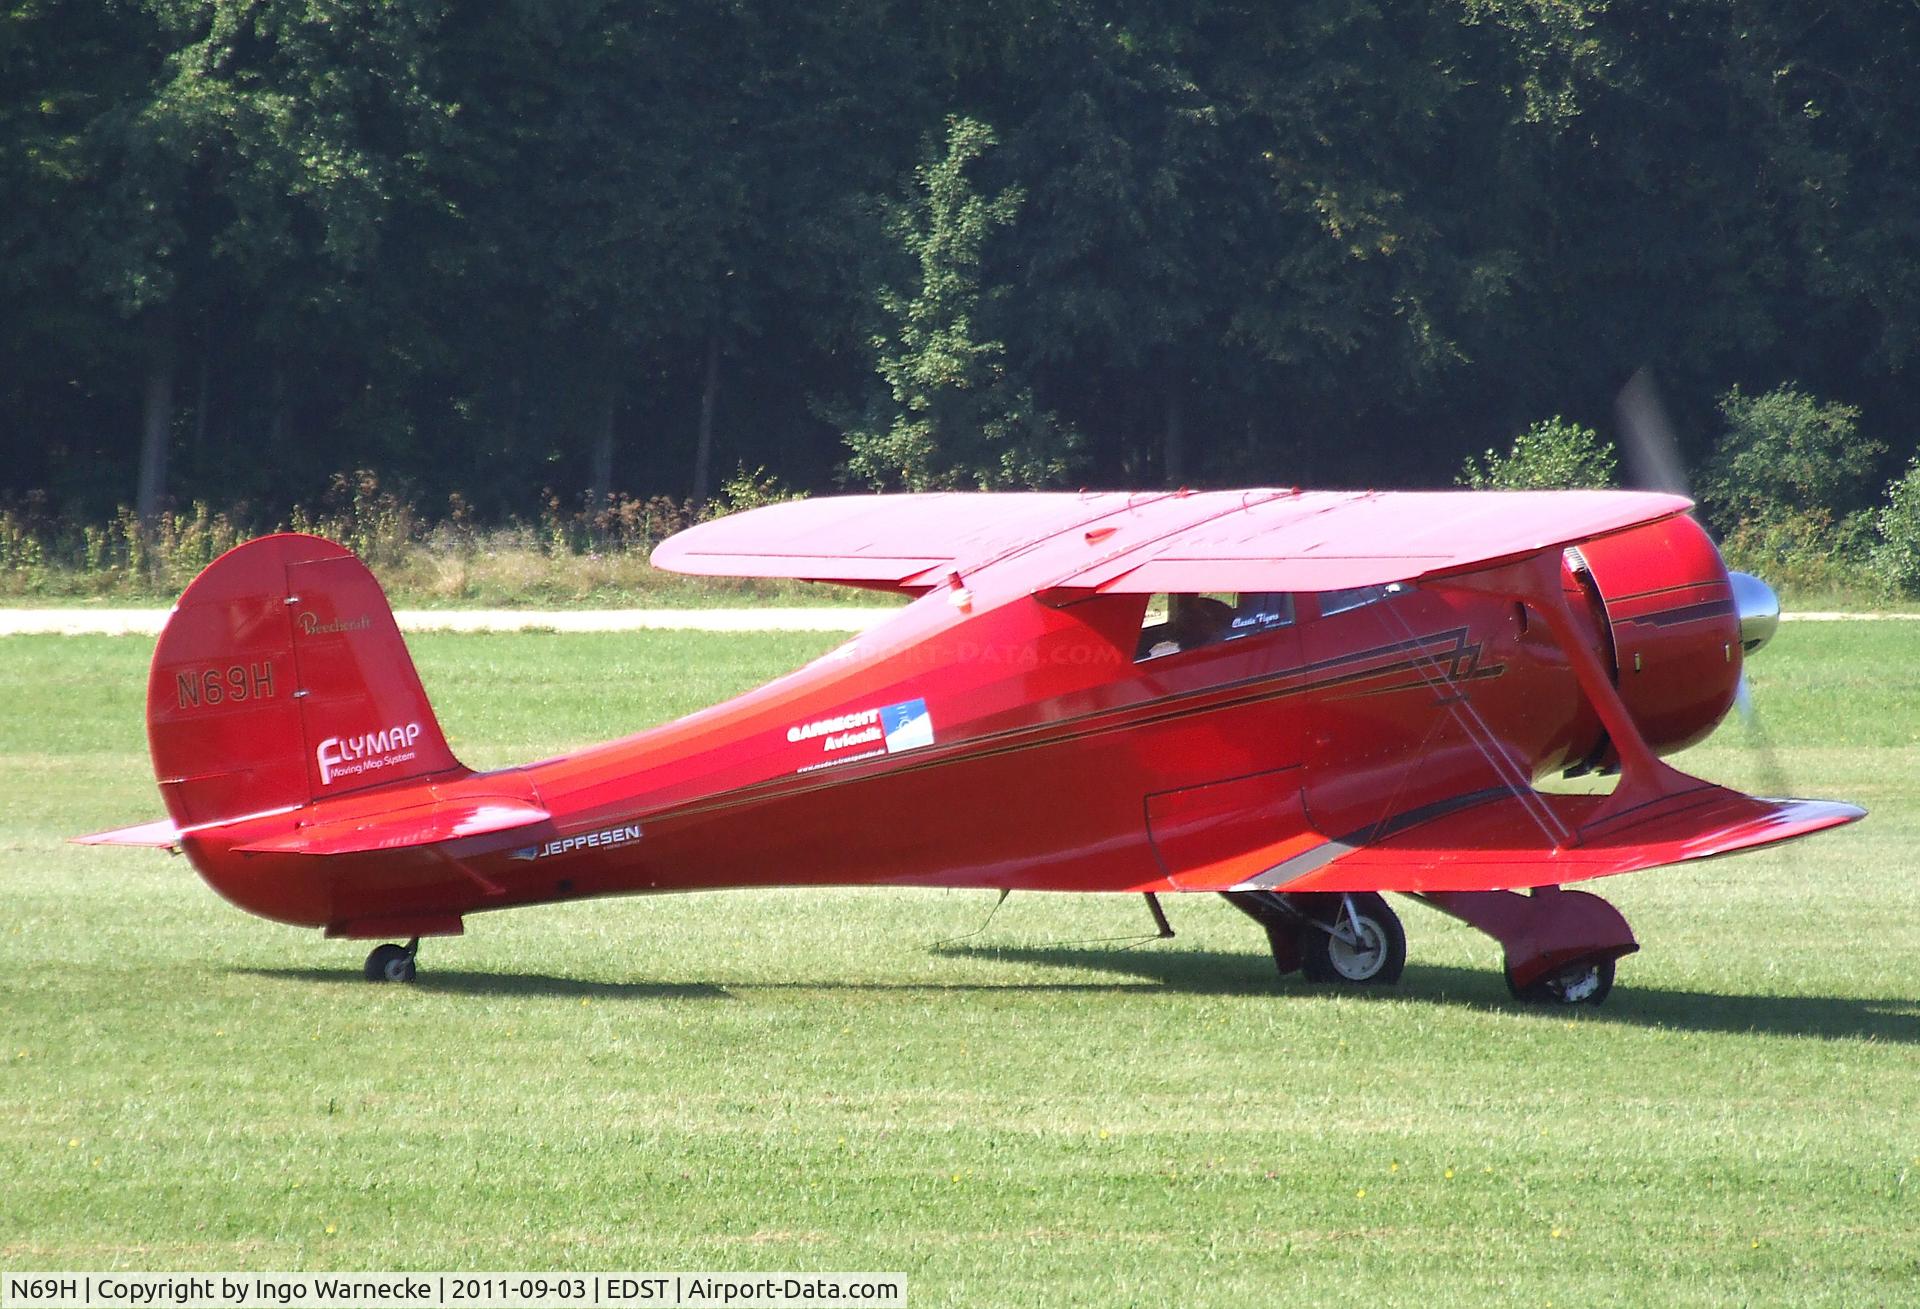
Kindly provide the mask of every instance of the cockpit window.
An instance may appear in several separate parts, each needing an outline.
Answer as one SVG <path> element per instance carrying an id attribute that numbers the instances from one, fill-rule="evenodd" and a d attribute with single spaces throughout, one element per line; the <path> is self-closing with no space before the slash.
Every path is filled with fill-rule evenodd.
<path id="1" fill-rule="evenodd" d="M 1397 583 L 1336 590 L 1319 593 L 1319 614 L 1324 618 L 1372 604 L 1390 595 L 1397 594 L 1405 589 L 1404 584 Z"/>
<path id="2" fill-rule="evenodd" d="M 1152 595 L 1146 607 L 1136 660 L 1144 661 L 1275 630 L 1294 623 L 1293 595 L 1285 593 L 1213 593 L 1201 594 Z"/>
<path id="3" fill-rule="evenodd" d="M 1287 626 L 1294 622 L 1294 609 L 1293 596 L 1289 593 L 1241 593 L 1236 600 L 1225 639 L 1231 640 Z"/>

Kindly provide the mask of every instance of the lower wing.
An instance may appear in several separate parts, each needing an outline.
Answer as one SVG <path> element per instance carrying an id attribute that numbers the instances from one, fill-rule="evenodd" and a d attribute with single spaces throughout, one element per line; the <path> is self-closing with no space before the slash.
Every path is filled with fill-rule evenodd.
<path id="1" fill-rule="evenodd" d="M 1758 798 L 1712 784 L 1703 784 L 1612 814 L 1603 813 L 1608 797 L 1497 790 L 1469 795 L 1400 816 L 1372 831 L 1294 848 L 1260 873 L 1240 876 L 1220 889 L 1300 892 L 1389 891 L 1412 893 L 1516 889 L 1563 884 L 1750 850 L 1856 821 L 1866 812 L 1844 802 Z M 1190 873 L 1181 882 L 1190 887 L 1196 880 Z"/>

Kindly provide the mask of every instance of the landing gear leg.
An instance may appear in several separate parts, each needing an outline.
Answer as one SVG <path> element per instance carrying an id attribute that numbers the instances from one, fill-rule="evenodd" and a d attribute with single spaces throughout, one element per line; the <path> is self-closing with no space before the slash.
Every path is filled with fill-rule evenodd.
<path id="1" fill-rule="evenodd" d="M 1554 1005 L 1601 1004 L 1614 984 L 1615 960 L 1640 948 L 1624 919 L 1614 907 L 1593 894 L 1547 886 L 1525 895 L 1510 891 L 1431 892 L 1418 897 L 1426 903 L 1494 937 L 1506 950 L 1505 975 L 1510 994 L 1524 1002 Z"/>
<path id="2" fill-rule="evenodd" d="M 1283 976 L 1301 968 L 1299 935 L 1306 918 L 1285 895 L 1271 891 L 1257 890 L 1238 892 L 1222 892 L 1222 897 L 1261 926 L 1266 932 L 1278 972 Z"/>
<path id="3" fill-rule="evenodd" d="M 1393 985 L 1400 980 L 1406 959 L 1406 937 L 1399 918 L 1379 894 L 1369 892 L 1342 894 L 1321 893 L 1293 895 L 1269 891 L 1227 892 L 1223 897 L 1265 928 L 1278 970 L 1284 975 L 1299 968 L 1308 981 L 1368 985 Z"/>
<path id="4" fill-rule="evenodd" d="M 420 938 L 414 937 L 404 946 L 388 943 L 377 946 L 369 954 L 364 965 L 364 974 L 368 981 L 399 983 L 413 982 L 416 975 L 415 961 Z"/>

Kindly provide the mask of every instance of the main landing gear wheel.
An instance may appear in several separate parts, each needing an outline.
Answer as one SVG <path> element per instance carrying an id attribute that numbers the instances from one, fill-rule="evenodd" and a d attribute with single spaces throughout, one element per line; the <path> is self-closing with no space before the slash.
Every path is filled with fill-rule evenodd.
<path id="1" fill-rule="evenodd" d="M 1389 985 L 1399 982 L 1406 961 L 1406 936 L 1399 918 L 1379 894 L 1369 892 L 1327 897 L 1333 902 L 1328 920 L 1310 922 L 1300 929 L 1299 940 L 1302 973 L 1308 981 L 1366 985 Z"/>
<path id="2" fill-rule="evenodd" d="M 388 943 L 377 946 L 369 953 L 364 966 L 364 973 L 367 980 L 376 982 L 407 983 L 415 980 L 416 972 L 415 958 L 418 947 L 418 937 L 404 946 Z"/>
<path id="3" fill-rule="evenodd" d="M 1506 974 L 1508 988 L 1515 999 L 1529 1003 L 1563 1006 L 1601 1004 L 1610 993 L 1615 977 L 1615 961 L 1611 959 L 1573 964 L 1546 975 L 1523 988 L 1516 985 L 1510 970 Z"/>

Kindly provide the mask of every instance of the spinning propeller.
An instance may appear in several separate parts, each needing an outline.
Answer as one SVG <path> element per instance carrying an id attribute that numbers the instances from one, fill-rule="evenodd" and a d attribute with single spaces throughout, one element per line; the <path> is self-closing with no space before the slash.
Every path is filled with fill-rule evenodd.
<path id="1" fill-rule="evenodd" d="M 1615 406 L 1631 483 L 1638 487 L 1691 497 L 1691 490 L 1676 435 L 1649 367 L 1639 368 L 1616 396 Z M 1781 612 L 1777 594 L 1764 580 L 1750 573 L 1728 571 L 1744 655 L 1750 655 L 1764 646 L 1776 632 Z M 1744 661 L 1736 689 L 1735 706 L 1750 745 L 1758 751 L 1765 785 L 1779 795 L 1790 794 L 1774 746 L 1759 718 Z"/>

